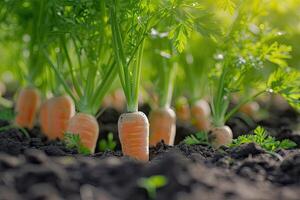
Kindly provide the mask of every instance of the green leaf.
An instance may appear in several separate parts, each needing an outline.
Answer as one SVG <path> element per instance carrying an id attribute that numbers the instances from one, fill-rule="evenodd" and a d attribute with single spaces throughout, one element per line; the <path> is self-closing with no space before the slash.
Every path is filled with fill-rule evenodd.
<path id="1" fill-rule="evenodd" d="M 269 87 L 269 91 L 272 92 L 279 94 L 285 98 L 291 106 L 300 111 L 300 86 L 299 88 L 300 82 L 300 72 L 296 70 L 290 68 L 282 69 L 280 68 L 271 74 L 268 81 L 267 86 Z"/>
<path id="2" fill-rule="evenodd" d="M 233 140 L 232 144 L 228 145 L 231 147 L 235 147 L 239 146 L 243 144 L 250 143 L 255 143 L 259 145 L 264 149 L 267 151 L 273 152 L 278 150 L 281 149 L 289 149 L 294 147 L 297 146 L 296 143 L 290 140 L 286 139 L 282 141 L 281 142 L 276 140 L 274 137 L 270 136 L 268 136 L 266 131 L 263 127 L 259 126 L 254 130 L 254 134 L 252 135 L 244 135 L 240 136 L 236 139 Z"/>
<path id="3" fill-rule="evenodd" d="M 279 147 L 280 148 L 284 149 L 288 149 L 296 147 L 298 145 L 296 143 L 288 139 L 285 139 L 281 141 Z"/>
<path id="4" fill-rule="evenodd" d="M 208 139 L 207 132 L 203 131 L 201 132 L 199 132 L 193 135 L 188 136 L 184 139 L 184 143 L 189 145 L 202 144 L 209 144 Z"/>
<path id="5" fill-rule="evenodd" d="M 218 6 L 226 11 L 227 11 L 231 14 L 233 14 L 236 7 L 236 4 L 231 0 L 218 0 L 217 3 Z"/>
<path id="6" fill-rule="evenodd" d="M 1 109 L 0 112 L 0 120 L 7 121 L 13 121 L 15 118 L 15 114 L 13 110 L 14 109 L 8 108 L 4 108 L 6 109 Z"/>
<path id="7" fill-rule="evenodd" d="M 64 140 L 63 140 L 66 145 L 67 148 L 74 149 L 74 148 L 77 149 L 78 152 L 84 155 L 87 155 L 91 153 L 91 151 L 81 143 L 81 140 L 79 134 L 69 133 L 68 132 L 64 134 Z"/>
<path id="8" fill-rule="evenodd" d="M 156 197 L 156 191 L 157 189 L 162 187 L 166 185 L 167 183 L 168 182 L 166 177 L 161 175 L 156 175 L 146 178 L 142 178 L 138 179 L 137 183 L 139 187 L 144 188 L 147 192 L 148 195 L 150 199 L 155 199 Z"/>
<path id="9" fill-rule="evenodd" d="M 100 140 L 98 144 L 98 147 L 100 151 L 110 150 L 114 150 L 117 144 L 114 140 L 113 135 L 113 133 L 109 133 L 107 137 L 107 140 L 103 139 Z"/>

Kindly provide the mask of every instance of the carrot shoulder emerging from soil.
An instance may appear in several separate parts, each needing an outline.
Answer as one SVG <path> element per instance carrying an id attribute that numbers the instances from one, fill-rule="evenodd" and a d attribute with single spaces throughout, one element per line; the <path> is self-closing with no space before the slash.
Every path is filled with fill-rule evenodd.
<path id="1" fill-rule="evenodd" d="M 122 148 L 123 154 L 138 159 L 136 160 L 147 161 L 149 160 L 149 123 L 147 118 L 145 114 L 141 112 L 135 112 L 131 113 L 123 113 L 120 117 L 118 123 L 119 136 Z"/>
<path id="2" fill-rule="evenodd" d="M 57 97 L 54 97 L 45 101 L 42 105 L 40 111 L 39 119 L 42 131 L 49 139 L 57 139 L 55 138 L 63 139 L 64 133 L 66 132 L 70 118 L 74 116 L 75 112 L 75 106 L 73 101 L 69 96 L 65 95 Z"/>
<path id="3" fill-rule="evenodd" d="M 17 99 L 17 100 L 15 108 L 16 115 L 15 122 L 16 125 L 25 128 L 32 129 L 34 125 L 35 120 L 37 111 L 38 111 L 40 104 L 40 95 L 37 89 L 33 88 L 25 88 L 20 91 L 18 98 Z"/>
<path id="4" fill-rule="evenodd" d="M 222 146 L 223 145 L 227 145 L 231 143 L 232 143 L 233 138 L 233 134 L 231 128 L 227 126 L 222 126 L 220 127 L 215 127 L 210 130 L 208 136 L 209 140 L 211 144 L 214 148 L 218 148 Z"/>
<path id="5" fill-rule="evenodd" d="M 174 145 L 174 141 L 176 132 L 176 115 L 174 111 L 170 108 L 162 108 L 154 110 L 150 113 L 149 119 L 150 125 L 150 145 L 153 146 L 155 145 L 162 140 L 168 145 Z"/>
<path id="6" fill-rule="evenodd" d="M 239 111 L 247 115 L 247 116 L 254 117 L 255 115 L 258 111 L 260 107 L 258 103 L 254 101 L 247 103 L 243 105 L 239 108 Z"/>
<path id="7" fill-rule="evenodd" d="M 189 106 L 188 103 L 180 103 L 182 104 L 178 104 L 176 107 L 176 115 L 179 120 L 185 122 L 189 122 L 191 117 L 191 111 Z"/>
<path id="8" fill-rule="evenodd" d="M 97 121 L 95 117 L 89 114 L 82 113 L 78 113 L 72 117 L 69 122 L 68 129 L 67 127 L 67 132 L 75 134 L 79 134 L 80 138 L 82 144 L 89 149 L 91 153 L 94 153 L 96 147 L 97 141 L 99 134 L 99 126 Z"/>
<path id="9" fill-rule="evenodd" d="M 209 104 L 204 100 L 198 100 L 192 105 L 191 112 L 193 118 L 193 122 L 197 128 L 198 129 L 202 131 L 208 131 L 211 125 L 210 120 L 210 116 L 211 112 Z"/>

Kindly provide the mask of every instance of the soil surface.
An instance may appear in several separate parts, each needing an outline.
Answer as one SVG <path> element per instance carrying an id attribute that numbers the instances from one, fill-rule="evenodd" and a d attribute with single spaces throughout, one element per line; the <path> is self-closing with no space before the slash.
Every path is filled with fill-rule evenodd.
<path id="1" fill-rule="evenodd" d="M 93 155 L 87 156 L 80 155 L 74 150 L 66 148 L 61 141 L 48 141 L 40 132 L 38 127 L 29 132 L 29 137 L 15 127 L 0 132 L 0 200 L 29 199 L 38 200 L 42 199 L 53 200 L 59 199 L 108 200 L 136 200 L 150 199 L 145 189 L 138 186 L 138 181 L 142 178 L 146 178 L 155 175 L 164 175 L 168 181 L 166 185 L 156 190 L 156 199 L 163 200 L 182 200 L 247 199 L 257 199 L 261 200 L 270 199 L 300 199 L 300 134 L 295 127 L 299 122 L 299 115 L 290 110 L 274 114 L 266 120 L 255 121 L 240 115 L 234 117 L 227 123 L 232 127 L 235 137 L 242 134 L 249 134 L 259 124 L 265 127 L 270 134 L 281 140 L 287 138 L 292 140 L 298 144 L 297 149 L 287 150 L 281 150 L 271 155 L 254 143 L 247 144 L 234 148 L 223 147 L 219 150 L 215 150 L 208 146 L 202 145 L 188 145 L 179 142 L 188 135 L 198 131 L 191 125 L 178 122 L 177 127 L 176 145 L 172 147 L 166 145 L 162 142 L 150 149 L 150 161 L 146 163 L 139 162 L 121 155 L 119 140 L 115 151 L 98 152 Z M 119 113 L 112 109 L 106 109 L 99 119 L 102 140 L 108 133 L 112 132 L 117 140 L 117 122 Z M 0 120 L 0 127 L 6 127 L 8 123 Z M 144 106 L 145 112 L 149 114 L 149 108 Z"/>

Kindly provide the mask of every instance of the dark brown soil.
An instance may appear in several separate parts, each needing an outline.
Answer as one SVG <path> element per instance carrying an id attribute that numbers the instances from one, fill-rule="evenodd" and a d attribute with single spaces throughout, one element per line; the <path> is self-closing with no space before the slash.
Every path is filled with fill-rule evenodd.
<path id="1" fill-rule="evenodd" d="M 122 156 L 119 143 L 115 151 L 98 152 L 90 156 L 85 156 L 77 154 L 76 150 L 67 149 L 61 141 L 49 141 L 41 135 L 38 127 L 29 132 L 31 138 L 27 138 L 18 128 L 0 132 L 0 200 L 29 199 L 68 199 L 72 200 L 81 199 L 88 200 L 92 199 L 107 200 L 130 200 L 149 199 L 146 191 L 138 186 L 137 181 L 143 177 L 150 177 L 154 175 L 164 175 L 168 181 L 164 187 L 157 189 L 157 195 L 155 199 L 166 200 L 177 200 L 252 199 L 299 199 L 300 193 L 300 149 L 286 150 L 280 150 L 272 155 L 266 152 L 254 143 L 243 145 L 232 149 L 224 147 L 217 151 L 208 146 L 202 145 L 194 145 L 190 146 L 179 142 L 187 135 L 197 131 L 191 126 L 177 122 L 177 145 L 171 147 L 160 143 L 150 149 L 151 162 L 143 163 Z M 288 138 L 296 142 L 300 147 L 300 136 L 292 127 L 299 122 L 299 117 L 292 112 L 288 111 L 271 119 L 257 122 L 268 129 L 270 133 L 280 139 Z M 102 139 L 111 131 L 117 139 L 117 119 L 120 114 L 108 108 L 99 119 Z M 256 123 L 237 115 L 228 122 L 233 129 L 236 136 L 248 133 L 256 127 Z M 1 121 L 0 127 L 4 127 L 8 123 Z"/>

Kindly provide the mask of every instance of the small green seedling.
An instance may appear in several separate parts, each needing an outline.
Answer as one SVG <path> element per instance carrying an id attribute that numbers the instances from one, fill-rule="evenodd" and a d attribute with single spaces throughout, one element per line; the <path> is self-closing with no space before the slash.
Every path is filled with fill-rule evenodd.
<path id="1" fill-rule="evenodd" d="M 109 133 L 107 137 L 107 140 L 103 139 L 99 141 L 98 146 L 99 150 L 101 151 L 110 150 L 114 150 L 117 144 L 114 140 L 113 135 L 113 133 Z"/>
<path id="2" fill-rule="evenodd" d="M 65 133 L 64 136 L 64 142 L 66 145 L 66 147 L 71 149 L 73 148 L 77 149 L 78 152 L 84 155 L 87 155 L 91 153 L 90 150 L 81 143 L 80 136 L 77 134 L 69 133 Z"/>
<path id="3" fill-rule="evenodd" d="M 4 121 L 11 122 L 15 119 L 15 115 L 16 115 L 14 111 L 12 110 L 14 109 L 8 108 L 3 108 L 5 109 L 1 109 L 0 114 L 0 120 Z M 30 136 L 26 129 L 21 127 L 16 126 L 16 125 L 11 124 L 0 128 L 0 132 L 1 132 L 11 129 L 15 128 L 19 130 L 28 138 L 30 138 Z"/>
<path id="4" fill-rule="evenodd" d="M 9 122 L 14 120 L 15 116 L 15 114 L 13 110 L 14 109 L 8 108 L 3 108 L 5 109 L 1 109 L 0 112 L 0 120 L 6 121 L 10 121 Z"/>
<path id="5" fill-rule="evenodd" d="M 240 136 L 236 139 L 233 140 L 232 144 L 230 144 L 230 147 L 234 147 L 239 146 L 243 144 L 250 143 L 255 143 L 259 145 L 264 149 L 267 151 L 272 152 L 274 152 L 280 149 L 289 149 L 294 147 L 298 145 L 294 142 L 288 139 L 285 139 L 281 141 L 276 140 L 274 137 L 270 136 L 268 136 L 266 131 L 263 127 L 259 126 L 254 130 L 254 134 L 248 135 L 244 135 Z"/>
<path id="6" fill-rule="evenodd" d="M 139 187 L 144 188 L 147 192 L 148 195 L 150 199 L 155 199 L 156 197 L 156 190 L 159 188 L 164 187 L 167 183 L 168 182 L 166 177 L 162 175 L 156 175 L 146 178 L 140 178 L 137 183 Z"/>
<path id="7" fill-rule="evenodd" d="M 210 145 L 209 141 L 208 140 L 208 136 L 207 132 L 203 131 L 201 132 L 199 132 L 193 135 L 188 136 L 184 139 L 184 143 L 190 145 L 201 144 Z"/>

